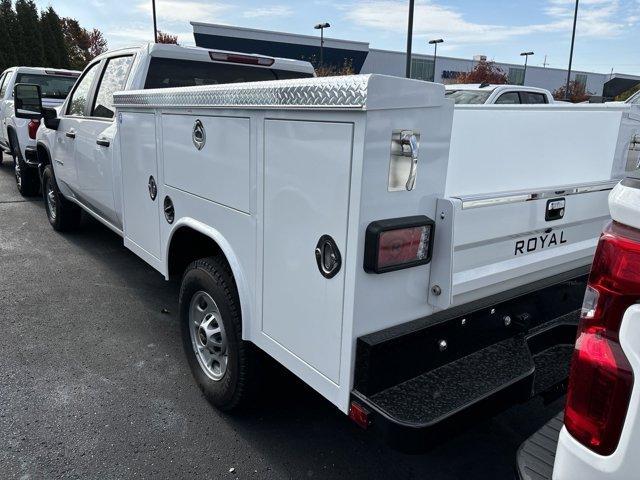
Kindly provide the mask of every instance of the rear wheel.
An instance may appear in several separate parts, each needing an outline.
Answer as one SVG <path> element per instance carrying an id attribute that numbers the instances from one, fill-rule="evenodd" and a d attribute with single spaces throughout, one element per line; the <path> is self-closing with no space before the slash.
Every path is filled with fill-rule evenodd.
<path id="1" fill-rule="evenodd" d="M 210 257 L 193 262 L 187 269 L 183 277 L 179 302 L 179 307 L 183 346 L 193 375 L 206 398 L 215 406 L 222 410 L 229 411 L 247 404 L 255 387 L 256 354 L 254 345 L 242 340 L 242 326 L 240 305 L 235 283 L 229 267 L 221 257 Z"/>
<path id="2" fill-rule="evenodd" d="M 65 199 L 63 195 L 59 191 L 51 165 L 47 165 L 44 170 L 43 175 L 43 195 L 45 203 L 45 208 L 49 222 L 56 231 L 69 231 L 78 227 L 81 219 L 81 211 L 79 207 Z"/>
<path id="3" fill-rule="evenodd" d="M 27 197 L 36 196 L 39 192 L 39 180 L 37 170 L 29 167 L 24 160 L 15 133 L 11 131 L 10 136 L 10 143 L 14 165 L 14 173 L 18 190 L 23 196 Z"/>

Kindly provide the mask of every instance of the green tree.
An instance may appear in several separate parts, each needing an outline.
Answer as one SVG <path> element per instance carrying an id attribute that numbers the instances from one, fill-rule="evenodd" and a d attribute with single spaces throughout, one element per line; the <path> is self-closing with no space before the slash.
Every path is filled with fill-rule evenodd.
<path id="1" fill-rule="evenodd" d="M 50 6 L 41 13 L 40 22 L 44 53 L 44 65 L 57 68 L 69 68 L 69 59 L 68 55 L 60 18 L 52 7 Z"/>
<path id="2" fill-rule="evenodd" d="M 0 0 L 0 45 L 3 45 L 0 49 L 0 68 L 3 70 L 9 67 L 18 65 L 20 63 L 21 51 L 21 46 L 17 40 L 16 34 L 18 27 L 16 14 L 13 9 L 12 0 Z"/>
<path id="3" fill-rule="evenodd" d="M 33 0 L 17 0 L 15 6 L 17 22 L 21 35 L 18 39 L 23 46 L 23 58 L 21 64 L 27 66 L 44 66 L 44 51 L 42 37 L 40 30 L 39 17 L 37 8 Z"/>

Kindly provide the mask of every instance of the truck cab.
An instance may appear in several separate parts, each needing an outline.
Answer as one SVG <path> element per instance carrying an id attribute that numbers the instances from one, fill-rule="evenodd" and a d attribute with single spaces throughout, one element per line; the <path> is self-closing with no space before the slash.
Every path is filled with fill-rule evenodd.
<path id="1" fill-rule="evenodd" d="M 17 118 L 14 113 L 14 88 L 16 84 L 26 83 L 40 86 L 43 106 L 53 108 L 60 106 L 64 101 L 80 73 L 76 71 L 60 69 L 27 67 L 13 67 L 8 69 L 0 75 L 0 150 L 12 156 L 14 164 L 16 182 L 19 192 L 25 196 L 37 195 L 39 188 L 37 172 L 37 160 L 35 135 L 40 123 L 40 118 Z"/>
<path id="2" fill-rule="evenodd" d="M 119 195 L 114 193 L 114 179 L 119 179 L 118 165 L 113 162 L 119 151 L 113 94 L 118 91 L 212 85 L 241 82 L 314 77 L 313 67 L 307 62 L 279 59 L 192 47 L 158 44 L 149 44 L 142 47 L 113 50 L 95 58 L 85 69 L 62 106 L 59 115 L 47 111 L 54 120 L 47 120 L 38 133 L 38 158 L 42 169 L 52 163 L 59 189 L 64 197 L 82 206 L 116 232 L 122 231 L 122 203 Z"/>

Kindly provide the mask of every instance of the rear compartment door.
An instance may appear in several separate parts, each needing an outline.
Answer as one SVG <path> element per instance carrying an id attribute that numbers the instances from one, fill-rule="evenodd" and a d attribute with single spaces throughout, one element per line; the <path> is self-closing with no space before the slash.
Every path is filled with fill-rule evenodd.
<path id="1" fill-rule="evenodd" d="M 353 128 L 352 124 L 304 121 L 266 120 L 265 125 L 263 291 L 263 332 L 337 385 L 339 378 L 344 282 L 344 268 L 339 267 L 329 275 L 323 275 L 317 262 L 316 251 L 321 239 L 331 239 L 338 257 L 344 258 L 346 248 Z"/>
<path id="2" fill-rule="evenodd" d="M 576 268 L 590 265 L 603 225 L 609 220 L 608 195 L 615 182 L 604 182 L 593 184 L 533 193 L 518 192 L 495 196 L 487 195 L 443 199 L 438 202 L 439 215 L 434 246 L 434 263 L 432 267 L 430 303 L 440 308 L 463 304 Z M 434 295 L 434 285 L 439 287 L 440 295 Z"/>

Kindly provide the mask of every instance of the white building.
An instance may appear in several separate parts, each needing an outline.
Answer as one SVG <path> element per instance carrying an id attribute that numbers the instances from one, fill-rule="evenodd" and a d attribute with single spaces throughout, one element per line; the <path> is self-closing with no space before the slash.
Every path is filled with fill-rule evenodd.
<path id="1" fill-rule="evenodd" d="M 320 40 L 318 36 L 286 33 L 244 28 L 225 25 L 192 22 L 196 45 L 204 47 L 298 59 L 306 59 L 318 64 L 320 55 Z M 406 56 L 404 52 L 384 50 L 370 48 L 368 43 L 337 39 L 325 38 L 324 51 L 324 63 L 330 65 L 341 66 L 346 62 L 350 63 L 356 73 L 375 73 L 399 76 L 405 76 Z M 412 56 L 412 78 L 443 83 L 455 83 L 457 74 L 472 70 L 478 60 L 438 56 L 435 66 L 433 55 L 416 54 Z M 510 84 L 524 84 L 554 90 L 566 84 L 567 70 L 541 67 L 529 65 L 524 79 L 524 64 L 511 64 L 495 62 L 509 77 Z M 572 71 L 572 79 L 585 84 L 586 90 L 594 95 L 602 95 L 606 97 L 614 97 L 640 83 L 640 76 L 629 75 L 618 73 L 601 73 L 578 71 Z"/>

